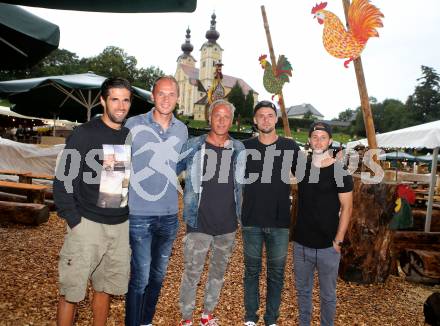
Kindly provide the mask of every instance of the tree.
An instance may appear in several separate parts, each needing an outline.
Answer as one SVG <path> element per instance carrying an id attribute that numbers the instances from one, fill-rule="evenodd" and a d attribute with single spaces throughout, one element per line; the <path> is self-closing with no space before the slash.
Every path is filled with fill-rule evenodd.
<path id="1" fill-rule="evenodd" d="M 253 90 L 249 90 L 248 94 L 245 97 L 245 101 L 244 108 L 243 117 L 247 118 L 251 118 L 253 117 L 254 99 L 254 94 Z"/>
<path id="2" fill-rule="evenodd" d="M 85 72 L 87 71 L 87 67 L 81 67 L 79 57 L 74 53 L 64 49 L 57 49 L 36 65 L 29 69 L 5 71 L 7 70 L 0 71 L 0 80 L 10 80 L 28 78 L 56 75 L 61 75 Z"/>
<path id="3" fill-rule="evenodd" d="M 241 87 L 238 83 L 238 80 L 232 88 L 227 97 L 230 103 L 234 105 L 236 109 L 235 113 L 237 124 L 237 131 L 240 131 L 240 122 L 243 112 L 245 112 L 245 96 Z"/>
<path id="4" fill-rule="evenodd" d="M 440 77 L 433 68 L 425 66 L 421 66 L 422 72 L 422 76 L 416 80 L 420 82 L 416 87 L 414 93 L 408 97 L 406 104 L 414 120 L 415 124 L 428 122 L 440 119 Z"/>
<path id="5" fill-rule="evenodd" d="M 132 85 L 148 90 L 152 90 L 153 85 L 155 80 L 159 77 L 165 75 L 163 71 L 159 68 L 157 67 L 151 66 L 147 68 L 140 68 L 137 72 L 135 80 Z"/>
<path id="6" fill-rule="evenodd" d="M 7 71 L 0 71 L 0 80 L 9 80 L 38 77 L 84 73 L 88 71 L 92 71 L 97 74 L 107 77 L 115 76 L 126 78 L 135 86 L 149 90 L 151 89 L 155 80 L 159 77 L 165 74 L 160 68 L 152 66 L 138 69 L 136 67 L 137 62 L 136 58 L 125 53 L 123 49 L 112 46 L 107 46 L 101 53 L 96 56 L 88 58 L 79 58 L 76 53 L 71 52 L 65 49 L 57 49 L 39 63 L 30 69 Z"/>
<path id="7" fill-rule="evenodd" d="M 343 121 L 347 122 L 352 120 L 352 119 L 355 115 L 355 111 L 349 108 L 339 113 L 338 118 L 337 120 L 342 121 Z"/>
<path id="8" fill-rule="evenodd" d="M 376 132 L 382 133 L 399 129 L 410 126 L 412 122 L 408 109 L 401 101 L 394 99 L 386 99 L 382 102 L 376 102 L 375 104 L 371 104 L 371 108 Z M 352 133 L 362 137 L 366 137 L 363 115 L 360 107 L 358 107 L 354 113 L 356 117 L 352 125 Z"/>
<path id="9" fill-rule="evenodd" d="M 313 115 L 313 114 L 310 110 L 308 111 L 303 115 L 302 119 L 312 120 L 316 120 L 318 119 L 314 116 Z"/>
<path id="10" fill-rule="evenodd" d="M 123 49 L 113 46 L 108 46 L 97 56 L 85 59 L 83 59 L 81 63 L 86 66 L 92 71 L 96 74 L 101 75 L 107 77 L 120 77 L 125 78 L 132 82 L 135 80 L 137 72 L 136 68 L 137 62 L 136 58 L 133 56 L 129 56 Z"/>

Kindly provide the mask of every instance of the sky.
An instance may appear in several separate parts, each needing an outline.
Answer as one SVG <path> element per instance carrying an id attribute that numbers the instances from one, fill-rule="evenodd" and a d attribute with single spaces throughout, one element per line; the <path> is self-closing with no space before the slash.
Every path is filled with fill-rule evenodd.
<path id="1" fill-rule="evenodd" d="M 142 13 L 128 14 L 69 11 L 24 7 L 33 13 L 58 25 L 61 32 L 60 48 L 76 53 L 80 58 L 98 55 L 106 47 L 111 45 L 120 47 L 138 60 L 138 67 L 157 66 L 167 74 L 175 74 L 177 57 L 182 53 L 181 46 L 185 39 L 186 27 L 191 29 L 191 43 L 195 46 L 192 54 L 199 63 L 201 45 L 206 41 L 205 34 L 210 26 L 211 14 L 215 11 L 217 18 L 218 43 L 223 49 L 223 73 L 244 79 L 259 95 L 259 100 L 271 98 L 262 85 L 263 71 L 258 60 L 260 54 L 269 54 L 260 7 L 265 6 L 276 56 L 284 54 L 293 66 L 293 76 L 283 89 L 286 107 L 309 102 L 328 119 L 337 117 L 340 112 L 348 108 L 354 109 L 361 105 L 353 63 L 347 70 L 343 65 L 344 60 L 335 58 L 326 52 L 322 43 L 323 25 L 319 25 L 310 12 L 316 1 L 308 0 L 273 0 L 269 1 L 241 0 L 198 0 L 197 9 L 192 13 Z M 370 38 L 361 56 L 369 95 L 382 101 L 388 97 L 404 101 L 413 93 L 423 65 L 432 67 L 440 74 L 440 0 L 411 1 L 407 0 L 371 0 L 385 15 L 383 21 L 384 27 L 379 29 L 379 38 Z M 327 9 L 344 19 L 342 0 L 328 0 Z"/>

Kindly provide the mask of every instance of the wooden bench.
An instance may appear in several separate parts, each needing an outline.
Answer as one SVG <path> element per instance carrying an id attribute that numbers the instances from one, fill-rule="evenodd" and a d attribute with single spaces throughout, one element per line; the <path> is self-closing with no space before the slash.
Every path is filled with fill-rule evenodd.
<path id="1" fill-rule="evenodd" d="M 53 175 L 45 174 L 39 173 L 41 174 L 36 173 L 28 172 L 27 173 L 23 173 L 19 175 L 19 182 L 23 183 L 27 183 L 31 184 L 33 179 L 41 179 L 53 181 L 54 180 L 54 176 Z"/>
<path id="2" fill-rule="evenodd" d="M 27 172 L 23 172 L 15 170 L 0 170 L 0 175 L 9 175 L 20 176 L 26 173 Z"/>
<path id="3" fill-rule="evenodd" d="M 44 204 L 45 198 L 45 192 L 48 188 L 48 186 L 25 183 L 15 182 L 4 181 L 0 180 L 0 189 L 11 190 L 11 189 L 18 190 L 24 190 L 26 193 L 28 202 L 35 203 Z"/>

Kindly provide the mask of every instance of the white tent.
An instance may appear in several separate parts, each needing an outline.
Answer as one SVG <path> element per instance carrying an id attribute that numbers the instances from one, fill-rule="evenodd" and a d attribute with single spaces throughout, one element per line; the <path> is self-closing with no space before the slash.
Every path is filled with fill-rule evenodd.
<path id="1" fill-rule="evenodd" d="M 383 148 L 426 148 L 433 149 L 431 172 L 431 179 L 429 192 L 428 203 L 425 225 L 425 232 L 429 232 L 431 221 L 434 190 L 436 183 L 436 173 L 440 142 L 440 120 L 435 121 L 386 133 L 376 135 L 378 147 Z M 349 142 L 346 148 L 352 148 L 358 145 L 368 146 L 368 142 L 366 138 L 358 141 Z"/>
<path id="2" fill-rule="evenodd" d="M 40 120 L 39 118 L 31 117 L 23 115 L 20 114 L 10 110 L 10 108 L 2 106 L 0 106 L 0 115 L 8 116 L 18 118 L 25 119 Z"/>

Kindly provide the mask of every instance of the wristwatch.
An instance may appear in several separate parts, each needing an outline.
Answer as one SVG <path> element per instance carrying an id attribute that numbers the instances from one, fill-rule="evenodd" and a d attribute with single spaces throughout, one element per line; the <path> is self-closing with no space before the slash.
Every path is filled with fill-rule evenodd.
<path id="1" fill-rule="evenodd" d="M 333 241 L 337 246 L 342 247 L 343 243 L 343 241 L 341 240 L 335 240 L 337 239 L 333 240 Z"/>

